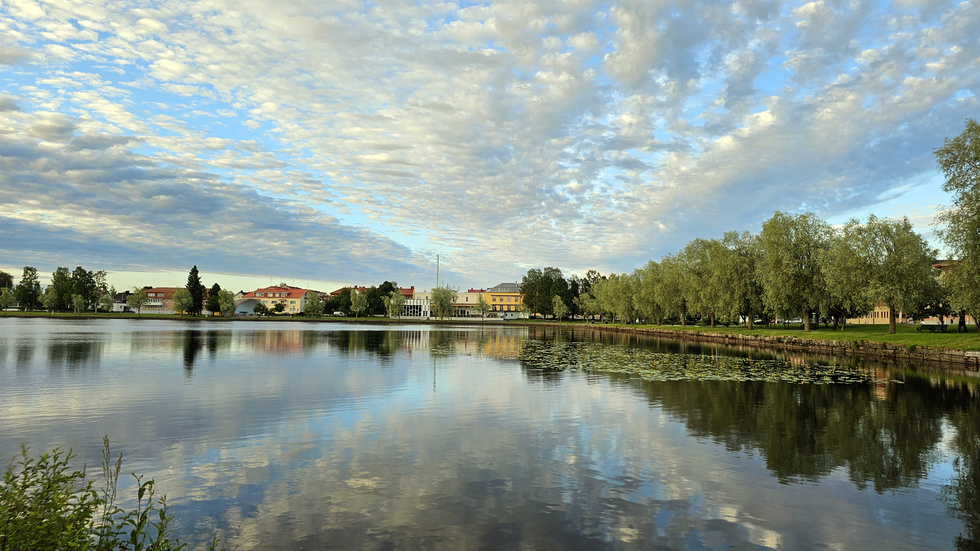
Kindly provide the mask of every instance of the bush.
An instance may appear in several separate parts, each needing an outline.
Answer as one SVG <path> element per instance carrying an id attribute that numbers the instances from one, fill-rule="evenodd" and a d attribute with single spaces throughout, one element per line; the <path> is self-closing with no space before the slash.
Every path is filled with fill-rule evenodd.
<path id="1" fill-rule="evenodd" d="M 185 549 L 186 545 L 170 537 L 169 526 L 173 516 L 167 513 L 166 497 L 155 498 L 153 479 L 146 481 L 132 472 L 137 484 L 137 501 L 135 510 L 126 511 L 116 505 L 117 482 L 121 469 L 122 456 L 112 463 L 108 437 L 103 439 L 103 488 L 96 489 L 94 481 L 86 479 L 86 471 L 72 470 L 68 463 L 77 456 L 70 450 L 65 454 L 58 448 L 35 459 L 29 457 L 27 444 L 21 444 L 21 453 L 13 458 L 4 475 L 0 495 L 0 551 L 89 550 L 144 551 L 168 551 Z M 217 545 L 216 538 L 211 545 L 212 551 Z"/>

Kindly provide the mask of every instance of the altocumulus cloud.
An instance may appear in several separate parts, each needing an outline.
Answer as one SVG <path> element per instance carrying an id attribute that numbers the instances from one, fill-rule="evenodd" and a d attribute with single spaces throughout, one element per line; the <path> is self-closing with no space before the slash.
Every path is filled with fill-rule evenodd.
<path id="1" fill-rule="evenodd" d="M 942 202 L 931 152 L 977 112 L 980 7 L 976 1 L 832 2 L 497 2 L 467 6 L 426 2 L 389 5 L 345 2 L 88 4 L 18 0 L 0 6 L 0 205 L 5 229 L 19 236 L 0 243 L 5 264 L 49 266 L 83 264 L 111 269 L 173 269 L 193 262 L 224 273 L 269 275 L 270 266 L 295 277 L 374 281 L 385 279 L 424 285 L 437 252 L 451 268 L 450 283 L 486 286 L 520 277 L 528 267 L 558 266 L 569 272 L 628 270 L 683 246 L 692 236 L 715 237 L 729 229 L 754 231 L 775 210 L 810 210 L 825 218 L 874 211 L 881 215 L 923 214 L 875 210 L 911 188 L 927 195 L 927 210 Z"/>

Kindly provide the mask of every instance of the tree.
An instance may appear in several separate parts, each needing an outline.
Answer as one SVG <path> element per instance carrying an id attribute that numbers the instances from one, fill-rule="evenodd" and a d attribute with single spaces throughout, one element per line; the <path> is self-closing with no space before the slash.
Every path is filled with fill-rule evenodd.
<path id="1" fill-rule="evenodd" d="M 6 288 L 12 290 L 14 286 L 14 280 L 12 275 L 4 271 L 0 271 L 0 289 Z"/>
<path id="2" fill-rule="evenodd" d="M 85 310 L 96 301 L 98 296 L 98 290 L 94 274 L 78 265 L 71 275 L 71 298 L 73 308 L 75 304 L 74 296 L 80 296 L 84 306 L 80 309 Z"/>
<path id="3" fill-rule="evenodd" d="M 269 311 L 268 307 L 261 303 L 257 303 L 253 308 L 253 313 L 260 315 L 268 315 Z"/>
<path id="4" fill-rule="evenodd" d="M 636 294 L 634 298 L 634 306 L 641 317 L 658 325 L 662 324 L 665 313 L 656 296 L 656 288 L 662 272 L 661 266 L 657 262 L 650 260 L 645 267 L 634 272 L 637 283 Z"/>
<path id="5" fill-rule="evenodd" d="M 54 285 L 48 285 L 45 290 L 41 298 L 41 301 L 45 309 L 51 313 L 59 309 L 60 303 L 58 292 Z"/>
<path id="6" fill-rule="evenodd" d="M 277 314 L 281 314 L 285 310 L 286 306 L 284 302 L 281 301 L 274 304 L 272 311 Z"/>
<path id="7" fill-rule="evenodd" d="M 12 306 L 16 302 L 16 298 L 12 288 L 10 287 L 4 287 L 0 289 L 0 307 L 4 312 Z"/>
<path id="8" fill-rule="evenodd" d="M 321 299 L 319 293 L 315 291 L 308 291 L 309 295 L 303 307 L 304 314 L 311 317 L 318 317 L 322 315 L 324 308 L 324 303 Z"/>
<path id="9" fill-rule="evenodd" d="M 367 307 L 367 294 L 353 290 L 350 296 L 351 303 L 350 308 L 355 314 L 355 318 L 357 318 L 360 312 L 364 311 Z"/>
<path id="10" fill-rule="evenodd" d="M 686 286 L 684 282 L 686 275 L 684 262 L 676 255 L 667 255 L 661 259 L 659 277 L 654 288 L 655 299 L 666 315 L 671 317 L 675 316 L 679 319 L 682 326 L 686 326 L 687 310 L 687 301 L 685 295 Z"/>
<path id="11" fill-rule="evenodd" d="M 97 302 L 100 297 L 105 295 L 108 291 L 109 287 L 106 280 L 107 274 L 106 270 L 99 270 L 92 274 L 95 285 L 95 294 L 92 301 Z"/>
<path id="12" fill-rule="evenodd" d="M 190 308 L 185 311 L 194 315 L 198 315 L 203 311 L 206 288 L 202 283 L 199 274 L 197 266 L 195 264 L 190 271 L 188 276 L 186 288 L 192 298 L 192 302 Z"/>
<path id="13" fill-rule="evenodd" d="M 36 268 L 29 266 L 25 266 L 23 270 L 21 281 L 17 288 L 17 296 L 21 309 L 27 311 L 32 311 L 35 307 L 41 295 L 41 289 Z"/>
<path id="14" fill-rule="evenodd" d="M 399 287 L 396 282 L 385 280 L 377 289 L 377 302 L 375 310 L 372 312 L 372 297 L 369 295 L 369 313 L 374 314 L 387 315 L 391 317 L 388 311 L 388 299 L 392 296 L 392 292 L 396 292 L 401 296 Z M 400 309 L 404 302 L 399 305 L 399 312 L 395 316 L 400 315 Z"/>
<path id="15" fill-rule="evenodd" d="M 970 315 L 979 329 L 980 327 L 980 265 L 980 258 L 972 256 L 955 262 L 950 262 L 942 277 L 942 284 L 947 296 L 949 305 L 952 310 L 959 313 L 959 322 L 958 331 L 966 331 L 965 314 Z"/>
<path id="16" fill-rule="evenodd" d="M 475 305 L 476 310 L 481 313 L 481 320 L 485 320 L 486 316 L 491 310 L 491 305 L 485 301 L 483 294 L 481 293 L 478 297 L 477 301 Z"/>
<path id="17" fill-rule="evenodd" d="M 692 312 L 703 317 L 709 317 L 711 327 L 715 327 L 717 314 L 726 310 L 725 284 L 728 250 L 716 240 L 707 240 L 698 238 L 687 244 L 678 256 L 685 265 L 686 276 L 683 280 L 683 292 L 688 301 L 687 305 Z"/>
<path id="18" fill-rule="evenodd" d="M 129 307 L 137 312 L 138 317 L 140 316 L 142 307 L 147 303 L 149 299 L 146 288 L 134 287 L 133 291 L 127 299 L 127 304 Z"/>
<path id="19" fill-rule="evenodd" d="M 553 305 L 552 309 L 554 314 L 561 324 L 561 319 L 568 314 L 568 308 L 560 296 L 556 295 L 553 298 Z"/>
<path id="20" fill-rule="evenodd" d="M 221 289 L 220 285 L 218 283 L 214 283 L 208 292 L 208 296 L 205 302 L 205 307 L 213 316 L 221 311 L 220 300 L 219 296 Z"/>
<path id="21" fill-rule="evenodd" d="M 952 305 L 962 314 L 971 312 L 979 328 L 980 322 L 976 315 L 980 312 L 980 292 L 976 291 L 980 286 L 980 126 L 975 119 L 967 119 L 964 131 L 955 138 L 944 140 L 944 145 L 934 151 L 938 166 L 946 178 L 943 190 L 953 194 L 953 204 L 938 214 L 939 234 L 952 255 L 947 285 Z"/>
<path id="22" fill-rule="evenodd" d="M 810 315 L 820 304 L 826 290 L 821 262 L 823 252 L 828 248 L 831 231 L 830 226 L 811 213 L 793 215 L 777 212 L 764 223 L 760 235 L 761 255 L 757 274 L 763 290 L 763 302 L 771 310 L 785 317 L 794 313 L 801 316 L 804 321 L 804 331 L 810 332 Z"/>
<path id="23" fill-rule="evenodd" d="M 77 294 L 72 296 L 72 302 L 74 313 L 77 314 L 86 310 L 87 308 L 87 302 L 84 296 Z"/>
<path id="24" fill-rule="evenodd" d="M 554 267 L 548 267 L 543 270 L 533 269 L 529 270 L 522 280 L 520 291 L 522 304 L 527 305 L 530 310 L 545 316 L 553 315 L 553 306 L 552 297 L 556 295 L 563 296 L 568 292 L 568 285 L 561 271 Z"/>
<path id="25" fill-rule="evenodd" d="M 107 312 L 112 311 L 115 301 L 115 296 L 116 292 L 114 287 L 109 287 L 102 295 L 99 299 L 98 303 L 101 308 Z"/>
<path id="26" fill-rule="evenodd" d="M 71 307 L 70 302 L 73 291 L 72 279 L 72 275 L 70 271 L 67 267 L 58 267 L 52 274 L 49 286 L 53 291 L 58 300 L 52 308 L 45 304 L 45 309 L 50 310 L 54 310 L 67 309 Z"/>
<path id="27" fill-rule="evenodd" d="M 451 317 L 453 313 L 453 307 L 457 299 L 457 294 L 454 289 L 447 287 L 437 287 L 432 290 L 431 297 L 431 301 L 432 313 L 441 320 L 447 317 Z"/>
<path id="28" fill-rule="evenodd" d="M 350 286 L 342 289 L 336 298 L 332 299 L 333 307 L 328 311 L 339 311 L 344 313 L 345 315 L 349 315 L 352 311 L 351 307 L 352 305 L 352 296 L 355 291 Z"/>
<path id="29" fill-rule="evenodd" d="M 746 232 L 739 234 L 733 230 L 724 234 L 722 243 L 729 251 L 725 261 L 723 282 L 725 299 L 727 303 L 726 309 L 735 317 L 741 316 L 745 318 L 748 329 L 752 330 L 755 316 L 763 311 L 762 290 L 757 277 L 757 267 L 760 255 L 758 237 Z"/>
<path id="30" fill-rule="evenodd" d="M 364 311 L 366 315 L 379 315 L 385 313 L 384 297 L 376 286 L 372 286 L 365 291 L 366 304 Z"/>
<path id="31" fill-rule="evenodd" d="M 932 267 L 937 252 L 929 247 L 923 238 L 914 232 L 907 218 L 900 220 L 884 220 L 871 215 L 864 225 L 853 219 L 845 226 L 842 237 L 831 250 L 831 262 L 825 263 L 828 288 L 849 289 L 868 305 L 883 304 L 889 309 L 889 334 L 896 333 L 896 311 L 912 312 L 919 310 L 926 301 L 930 287 L 935 277 Z"/>
<path id="32" fill-rule="evenodd" d="M 218 292 L 220 311 L 223 316 L 232 316 L 235 312 L 235 294 L 228 290 L 223 289 Z"/>
<path id="33" fill-rule="evenodd" d="M 388 295 L 385 298 L 385 306 L 388 318 L 395 318 L 400 316 L 406 300 L 399 290 L 397 288 L 390 291 Z"/>
<path id="34" fill-rule="evenodd" d="M 175 290 L 172 298 L 174 310 L 174 313 L 181 314 L 186 314 L 191 312 L 194 307 L 194 300 L 189 290 L 184 288 L 179 288 Z"/>

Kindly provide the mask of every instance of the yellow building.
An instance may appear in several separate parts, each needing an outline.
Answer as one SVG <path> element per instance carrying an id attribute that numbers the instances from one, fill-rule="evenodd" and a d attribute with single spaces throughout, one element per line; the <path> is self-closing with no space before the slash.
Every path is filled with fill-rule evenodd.
<path id="1" fill-rule="evenodd" d="M 484 293 L 484 299 L 491 307 L 491 312 L 521 314 L 521 303 L 520 286 L 516 283 L 503 283 L 491 288 Z"/>

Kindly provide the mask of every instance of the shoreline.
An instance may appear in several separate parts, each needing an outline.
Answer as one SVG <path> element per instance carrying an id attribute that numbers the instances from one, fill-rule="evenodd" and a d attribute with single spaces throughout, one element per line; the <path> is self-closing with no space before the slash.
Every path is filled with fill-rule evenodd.
<path id="1" fill-rule="evenodd" d="M 632 334 L 694 342 L 740 347 L 799 352 L 838 357 L 866 359 L 885 363 L 927 365 L 933 367 L 957 368 L 980 373 L 980 350 L 971 350 L 923 345 L 885 342 L 865 339 L 818 339 L 784 334 L 793 330 L 784 330 L 778 335 L 729 332 L 722 330 L 703 331 L 696 329 L 672 329 L 657 327 L 611 324 L 571 322 L 558 323 L 548 320 L 543 320 L 453 319 L 449 320 L 423 319 L 392 319 L 385 317 L 328 317 L 314 318 L 287 316 L 238 316 L 234 317 L 206 316 L 195 317 L 167 314 L 148 314 L 138 317 L 131 313 L 69 314 L 49 314 L 45 312 L 4 312 L 0 317 L 14 319 L 88 320 L 119 319 L 136 321 L 155 320 L 222 323 L 239 321 L 250 322 L 270 321 L 308 323 L 343 323 L 387 325 L 406 324 L 477 325 L 543 327 Z"/>

